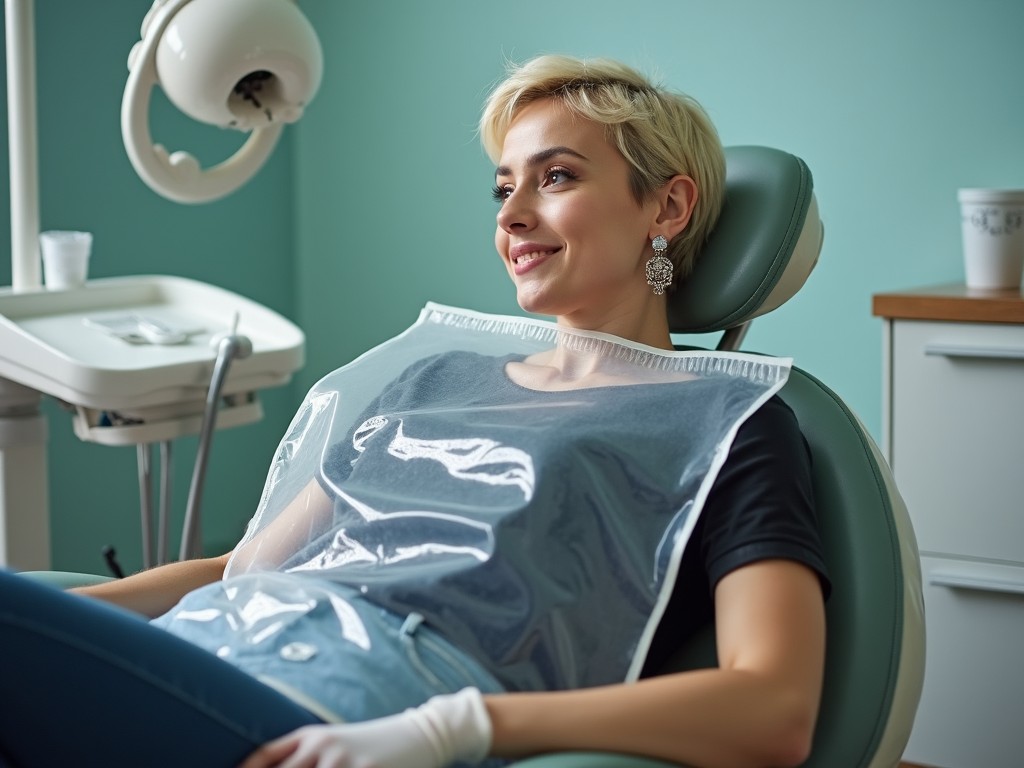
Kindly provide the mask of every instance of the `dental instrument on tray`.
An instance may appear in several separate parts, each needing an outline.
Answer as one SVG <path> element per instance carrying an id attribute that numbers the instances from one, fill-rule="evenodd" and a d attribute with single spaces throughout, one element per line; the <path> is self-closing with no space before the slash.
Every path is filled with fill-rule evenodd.
<path id="1" fill-rule="evenodd" d="M 84 317 L 84 324 L 119 338 L 126 342 L 134 344 L 150 344 L 167 345 L 185 343 L 190 337 L 202 332 L 204 327 L 193 324 L 187 325 L 159 319 L 150 315 L 130 314 L 119 314 L 111 316 Z"/>

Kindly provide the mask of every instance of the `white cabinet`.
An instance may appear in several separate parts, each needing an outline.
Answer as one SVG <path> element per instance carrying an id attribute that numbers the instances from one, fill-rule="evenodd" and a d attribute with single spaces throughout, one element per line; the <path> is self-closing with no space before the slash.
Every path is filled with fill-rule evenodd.
<path id="1" fill-rule="evenodd" d="M 905 760 L 943 768 L 1019 768 L 1024 762 L 1024 301 L 1018 291 L 975 295 L 958 286 L 875 296 L 874 313 L 884 318 L 884 381 L 883 446 L 911 515 L 922 556 L 927 634 L 926 673 L 921 701 Z"/>

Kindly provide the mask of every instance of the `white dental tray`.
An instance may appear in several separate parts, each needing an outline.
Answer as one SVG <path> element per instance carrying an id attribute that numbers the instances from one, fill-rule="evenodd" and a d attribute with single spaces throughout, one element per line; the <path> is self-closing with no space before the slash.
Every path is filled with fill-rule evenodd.
<path id="1" fill-rule="evenodd" d="M 298 327 L 274 311 L 230 291 L 193 280 L 170 276 L 136 276 L 91 280 L 79 289 L 56 291 L 42 289 L 15 293 L 9 288 L 0 289 L 0 376 L 82 408 L 105 412 L 153 414 L 200 411 L 208 389 L 216 356 L 215 337 L 231 330 L 237 314 L 237 332 L 251 339 L 254 354 L 232 362 L 222 394 L 248 393 L 285 384 L 304 361 L 304 335 Z M 173 332 L 167 336 L 132 333 L 131 323 L 138 323 Z"/>

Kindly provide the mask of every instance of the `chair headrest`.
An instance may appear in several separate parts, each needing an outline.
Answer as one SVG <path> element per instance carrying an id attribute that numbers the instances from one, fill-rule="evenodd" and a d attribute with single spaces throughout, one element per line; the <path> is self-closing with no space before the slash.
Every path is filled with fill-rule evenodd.
<path id="1" fill-rule="evenodd" d="M 816 263 L 824 235 L 814 195 L 812 176 L 806 164 L 798 157 L 776 149 L 756 146 L 726 147 L 726 194 L 720 219 L 696 261 L 695 267 L 670 296 L 668 311 L 672 333 L 708 333 L 736 327 L 783 304 L 800 289 Z"/>

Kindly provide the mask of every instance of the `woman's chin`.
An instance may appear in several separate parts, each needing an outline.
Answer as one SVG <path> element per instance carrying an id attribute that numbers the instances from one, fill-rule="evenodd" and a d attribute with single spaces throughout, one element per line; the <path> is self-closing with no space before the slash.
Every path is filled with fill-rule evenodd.
<path id="1" fill-rule="evenodd" d="M 543 300 L 543 298 L 531 293 L 517 292 L 517 302 L 523 311 L 533 314 L 544 315 L 552 315 L 557 314 L 549 309 L 549 303 Z"/>

